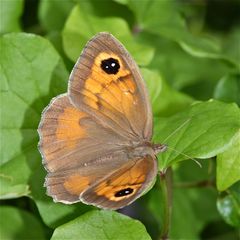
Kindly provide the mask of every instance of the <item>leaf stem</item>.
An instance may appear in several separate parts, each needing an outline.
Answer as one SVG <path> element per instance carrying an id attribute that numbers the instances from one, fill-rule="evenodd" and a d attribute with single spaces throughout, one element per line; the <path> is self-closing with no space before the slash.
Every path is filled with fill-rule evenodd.
<path id="1" fill-rule="evenodd" d="M 162 194 L 163 200 L 162 198 L 163 210 L 162 221 L 162 226 L 161 230 L 160 239 L 163 240 L 168 239 L 168 237 L 170 226 L 171 217 L 172 207 L 172 170 L 173 169 L 169 168 L 167 170 L 163 172 L 159 172 L 160 180 L 160 189 Z"/>

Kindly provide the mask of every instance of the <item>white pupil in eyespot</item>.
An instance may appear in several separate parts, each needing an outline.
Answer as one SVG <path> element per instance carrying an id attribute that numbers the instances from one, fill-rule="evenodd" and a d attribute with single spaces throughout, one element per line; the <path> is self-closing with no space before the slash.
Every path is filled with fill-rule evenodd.
<path id="1" fill-rule="evenodd" d="M 115 67 L 116 64 L 115 63 L 111 63 L 111 66 L 114 67 Z"/>

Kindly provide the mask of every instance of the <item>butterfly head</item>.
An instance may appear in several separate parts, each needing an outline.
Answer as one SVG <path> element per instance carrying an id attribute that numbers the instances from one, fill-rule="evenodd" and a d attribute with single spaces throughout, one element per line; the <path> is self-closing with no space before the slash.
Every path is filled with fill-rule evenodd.
<path id="1" fill-rule="evenodd" d="M 155 154 L 156 155 L 161 152 L 163 152 L 167 150 L 167 145 L 163 144 L 152 144 L 152 147 Z"/>

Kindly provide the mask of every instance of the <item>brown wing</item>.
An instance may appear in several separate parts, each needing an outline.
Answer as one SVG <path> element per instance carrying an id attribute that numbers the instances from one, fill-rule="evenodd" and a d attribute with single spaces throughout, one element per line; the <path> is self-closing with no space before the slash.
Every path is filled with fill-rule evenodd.
<path id="1" fill-rule="evenodd" d="M 73 70 L 70 78 L 69 89 L 68 89 L 70 98 L 75 106 L 97 119 L 105 126 L 111 129 L 127 139 L 131 139 L 137 141 L 144 139 L 150 140 L 152 133 L 152 113 L 145 85 L 140 73 L 138 67 L 122 44 L 110 34 L 106 33 L 100 33 L 88 42 Z"/>
<path id="2" fill-rule="evenodd" d="M 112 209 L 118 209 L 123 207 L 129 204 L 138 198 L 149 186 L 154 180 L 156 176 L 157 172 L 157 163 L 156 159 L 149 155 L 129 161 L 121 166 L 118 170 L 114 172 L 97 182 L 86 190 L 80 196 L 81 201 L 87 204 L 91 204 L 101 208 Z"/>
<path id="3" fill-rule="evenodd" d="M 53 99 L 42 115 L 41 121 L 38 130 L 40 136 L 39 149 L 43 158 L 43 163 L 49 174 L 48 174 L 45 185 L 47 186 L 48 194 L 52 196 L 57 201 L 72 203 L 79 200 L 80 193 L 97 180 L 105 176 L 108 172 L 121 166 L 127 158 L 124 148 L 128 143 L 124 144 L 124 137 L 119 136 L 113 131 L 100 125 L 89 115 L 79 110 L 72 105 L 66 95 L 62 95 Z"/>

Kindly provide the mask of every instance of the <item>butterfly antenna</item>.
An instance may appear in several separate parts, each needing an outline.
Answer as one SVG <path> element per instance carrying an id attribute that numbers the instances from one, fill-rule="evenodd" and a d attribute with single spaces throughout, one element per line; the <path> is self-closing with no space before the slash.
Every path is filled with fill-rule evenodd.
<path id="1" fill-rule="evenodd" d="M 188 123 L 191 119 L 190 117 L 189 119 L 188 119 L 183 123 L 176 129 L 168 136 L 164 139 L 163 144 L 165 144 L 167 140 L 173 136 L 175 134 Z"/>
<path id="2" fill-rule="evenodd" d="M 192 160 L 201 168 L 202 168 L 202 166 L 200 162 L 186 154 L 177 150 L 173 148 L 168 146 L 168 148 L 174 151 L 179 154 L 184 156 Z"/>
<path id="3" fill-rule="evenodd" d="M 201 168 L 202 168 L 202 166 L 200 162 L 186 154 L 179 151 L 173 148 L 168 145 L 167 144 L 167 148 L 172 150 L 179 154 L 184 156 L 192 160 Z M 191 119 L 190 117 L 189 119 L 188 119 L 184 122 L 176 129 L 168 136 L 167 137 L 163 142 L 164 145 L 168 139 L 169 139 L 175 134 L 188 123 Z"/>

